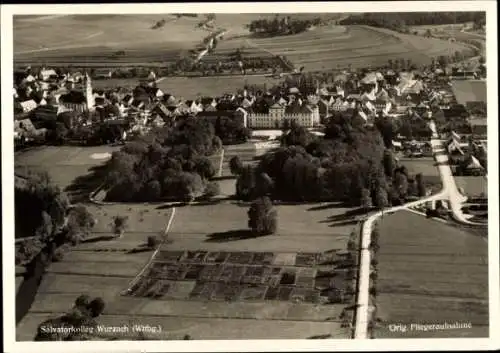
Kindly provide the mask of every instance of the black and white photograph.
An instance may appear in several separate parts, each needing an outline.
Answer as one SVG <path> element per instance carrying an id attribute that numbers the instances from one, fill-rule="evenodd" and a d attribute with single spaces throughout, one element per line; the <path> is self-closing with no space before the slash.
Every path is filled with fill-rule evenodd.
<path id="1" fill-rule="evenodd" d="M 497 19 L 494 1 L 217 3 L 53 5 L 2 5 L 2 157 L 4 330 L 6 352 L 72 352 L 223 351 L 377 349 L 498 348 L 499 316 Z"/>

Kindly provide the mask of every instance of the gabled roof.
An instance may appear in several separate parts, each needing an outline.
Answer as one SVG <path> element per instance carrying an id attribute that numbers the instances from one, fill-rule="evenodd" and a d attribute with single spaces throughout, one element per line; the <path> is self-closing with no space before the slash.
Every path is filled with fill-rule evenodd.
<path id="1" fill-rule="evenodd" d="M 82 104 L 86 102 L 86 98 L 83 92 L 77 91 L 70 91 L 70 92 L 66 94 L 62 94 L 59 99 L 59 101 L 63 103 Z"/>
<path id="2" fill-rule="evenodd" d="M 204 105 L 212 104 L 215 100 L 213 97 L 202 97 L 200 100 L 201 104 Z"/>
<path id="3" fill-rule="evenodd" d="M 271 109 L 283 109 L 284 107 L 283 105 L 277 102 L 273 104 L 268 108 Z"/>

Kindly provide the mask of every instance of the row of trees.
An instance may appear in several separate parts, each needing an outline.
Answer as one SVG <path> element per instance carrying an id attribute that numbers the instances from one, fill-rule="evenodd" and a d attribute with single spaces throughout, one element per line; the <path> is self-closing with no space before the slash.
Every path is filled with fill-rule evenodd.
<path id="1" fill-rule="evenodd" d="M 108 190 L 107 199 L 113 201 L 153 201 L 165 199 L 188 200 L 201 195 L 207 184 L 209 179 L 215 175 L 215 169 L 208 157 L 222 148 L 221 139 L 215 135 L 215 130 L 212 124 L 205 119 L 198 119 L 189 117 L 172 127 L 165 127 L 157 130 L 147 137 L 130 143 L 125 146 L 119 152 L 115 152 L 107 165 L 106 180 Z"/>
<path id="2" fill-rule="evenodd" d="M 233 172 L 238 175 L 236 188 L 238 199 L 249 200 L 265 195 L 277 200 L 290 201 L 341 201 L 356 205 L 373 205 L 379 207 L 400 203 L 409 196 L 424 196 L 425 190 L 422 177 L 409 177 L 406 169 L 396 165 L 393 157 L 386 148 L 382 135 L 377 128 L 372 128 L 354 124 L 348 119 L 338 117 L 330 119 L 324 139 L 319 139 L 311 135 L 306 129 L 294 125 L 283 139 L 281 148 L 265 155 L 257 166 L 243 165 L 235 159 L 230 165 Z"/>
<path id="3" fill-rule="evenodd" d="M 485 24 L 486 16 L 484 12 L 399 12 L 393 12 L 389 13 L 365 13 L 352 15 L 340 22 L 343 25 L 354 25 L 358 24 L 379 27 L 388 28 L 399 31 L 407 29 L 407 26 L 430 25 L 439 25 L 472 22 L 480 24 Z"/>
<path id="4" fill-rule="evenodd" d="M 303 32 L 307 30 L 311 27 L 320 25 L 322 22 L 321 18 L 317 17 L 312 19 L 299 20 L 301 19 L 293 19 L 289 16 L 280 17 L 277 15 L 272 19 L 263 18 L 255 20 L 249 23 L 247 26 L 250 32 L 255 34 L 262 35 L 271 36 L 295 34 Z"/>

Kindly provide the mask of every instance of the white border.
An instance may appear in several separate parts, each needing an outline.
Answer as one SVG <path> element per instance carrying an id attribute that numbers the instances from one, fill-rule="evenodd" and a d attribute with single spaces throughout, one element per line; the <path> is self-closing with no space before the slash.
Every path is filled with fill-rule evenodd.
<path id="1" fill-rule="evenodd" d="M 305 2 L 283 3 L 222 3 L 158 4 L 44 5 L 1 5 L 2 81 L 2 182 L 3 211 L 2 234 L 4 264 L 3 268 L 4 348 L 6 352 L 100 352 L 108 351 L 119 352 L 194 352 L 211 351 L 215 352 L 232 351 L 302 351 L 409 350 L 478 350 L 500 348 L 499 339 L 494 337 L 500 332 L 499 317 L 499 245 L 497 221 L 499 219 L 498 206 L 498 127 L 497 56 L 497 10 L 495 1 L 400 1 L 396 2 Z M 14 274 L 13 233 L 14 206 L 13 193 L 13 121 L 12 117 L 13 107 L 12 93 L 13 81 L 13 38 L 12 15 L 17 14 L 88 14 L 111 13 L 115 14 L 180 13 L 196 12 L 203 13 L 285 13 L 308 12 L 373 12 L 458 11 L 487 11 L 487 53 L 488 75 L 487 85 L 488 107 L 488 141 L 489 171 L 488 180 L 490 221 L 489 226 L 489 259 L 490 339 L 429 339 L 331 340 L 280 340 L 168 341 L 164 343 L 156 341 L 73 342 L 55 343 L 15 342 Z"/>

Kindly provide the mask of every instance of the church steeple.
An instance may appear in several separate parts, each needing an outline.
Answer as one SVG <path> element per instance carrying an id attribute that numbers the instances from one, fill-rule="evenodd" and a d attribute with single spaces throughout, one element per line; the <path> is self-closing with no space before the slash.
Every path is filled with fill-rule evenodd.
<path id="1" fill-rule="evenodd" d="M 95 109 L 95 102 L 92 87 L 91 79 L 87 72 L 86 71 L 86 76 L 85 81 L 86 85 L 85 92 L 87 107 L 88 111 L 94 111 Z"/>

